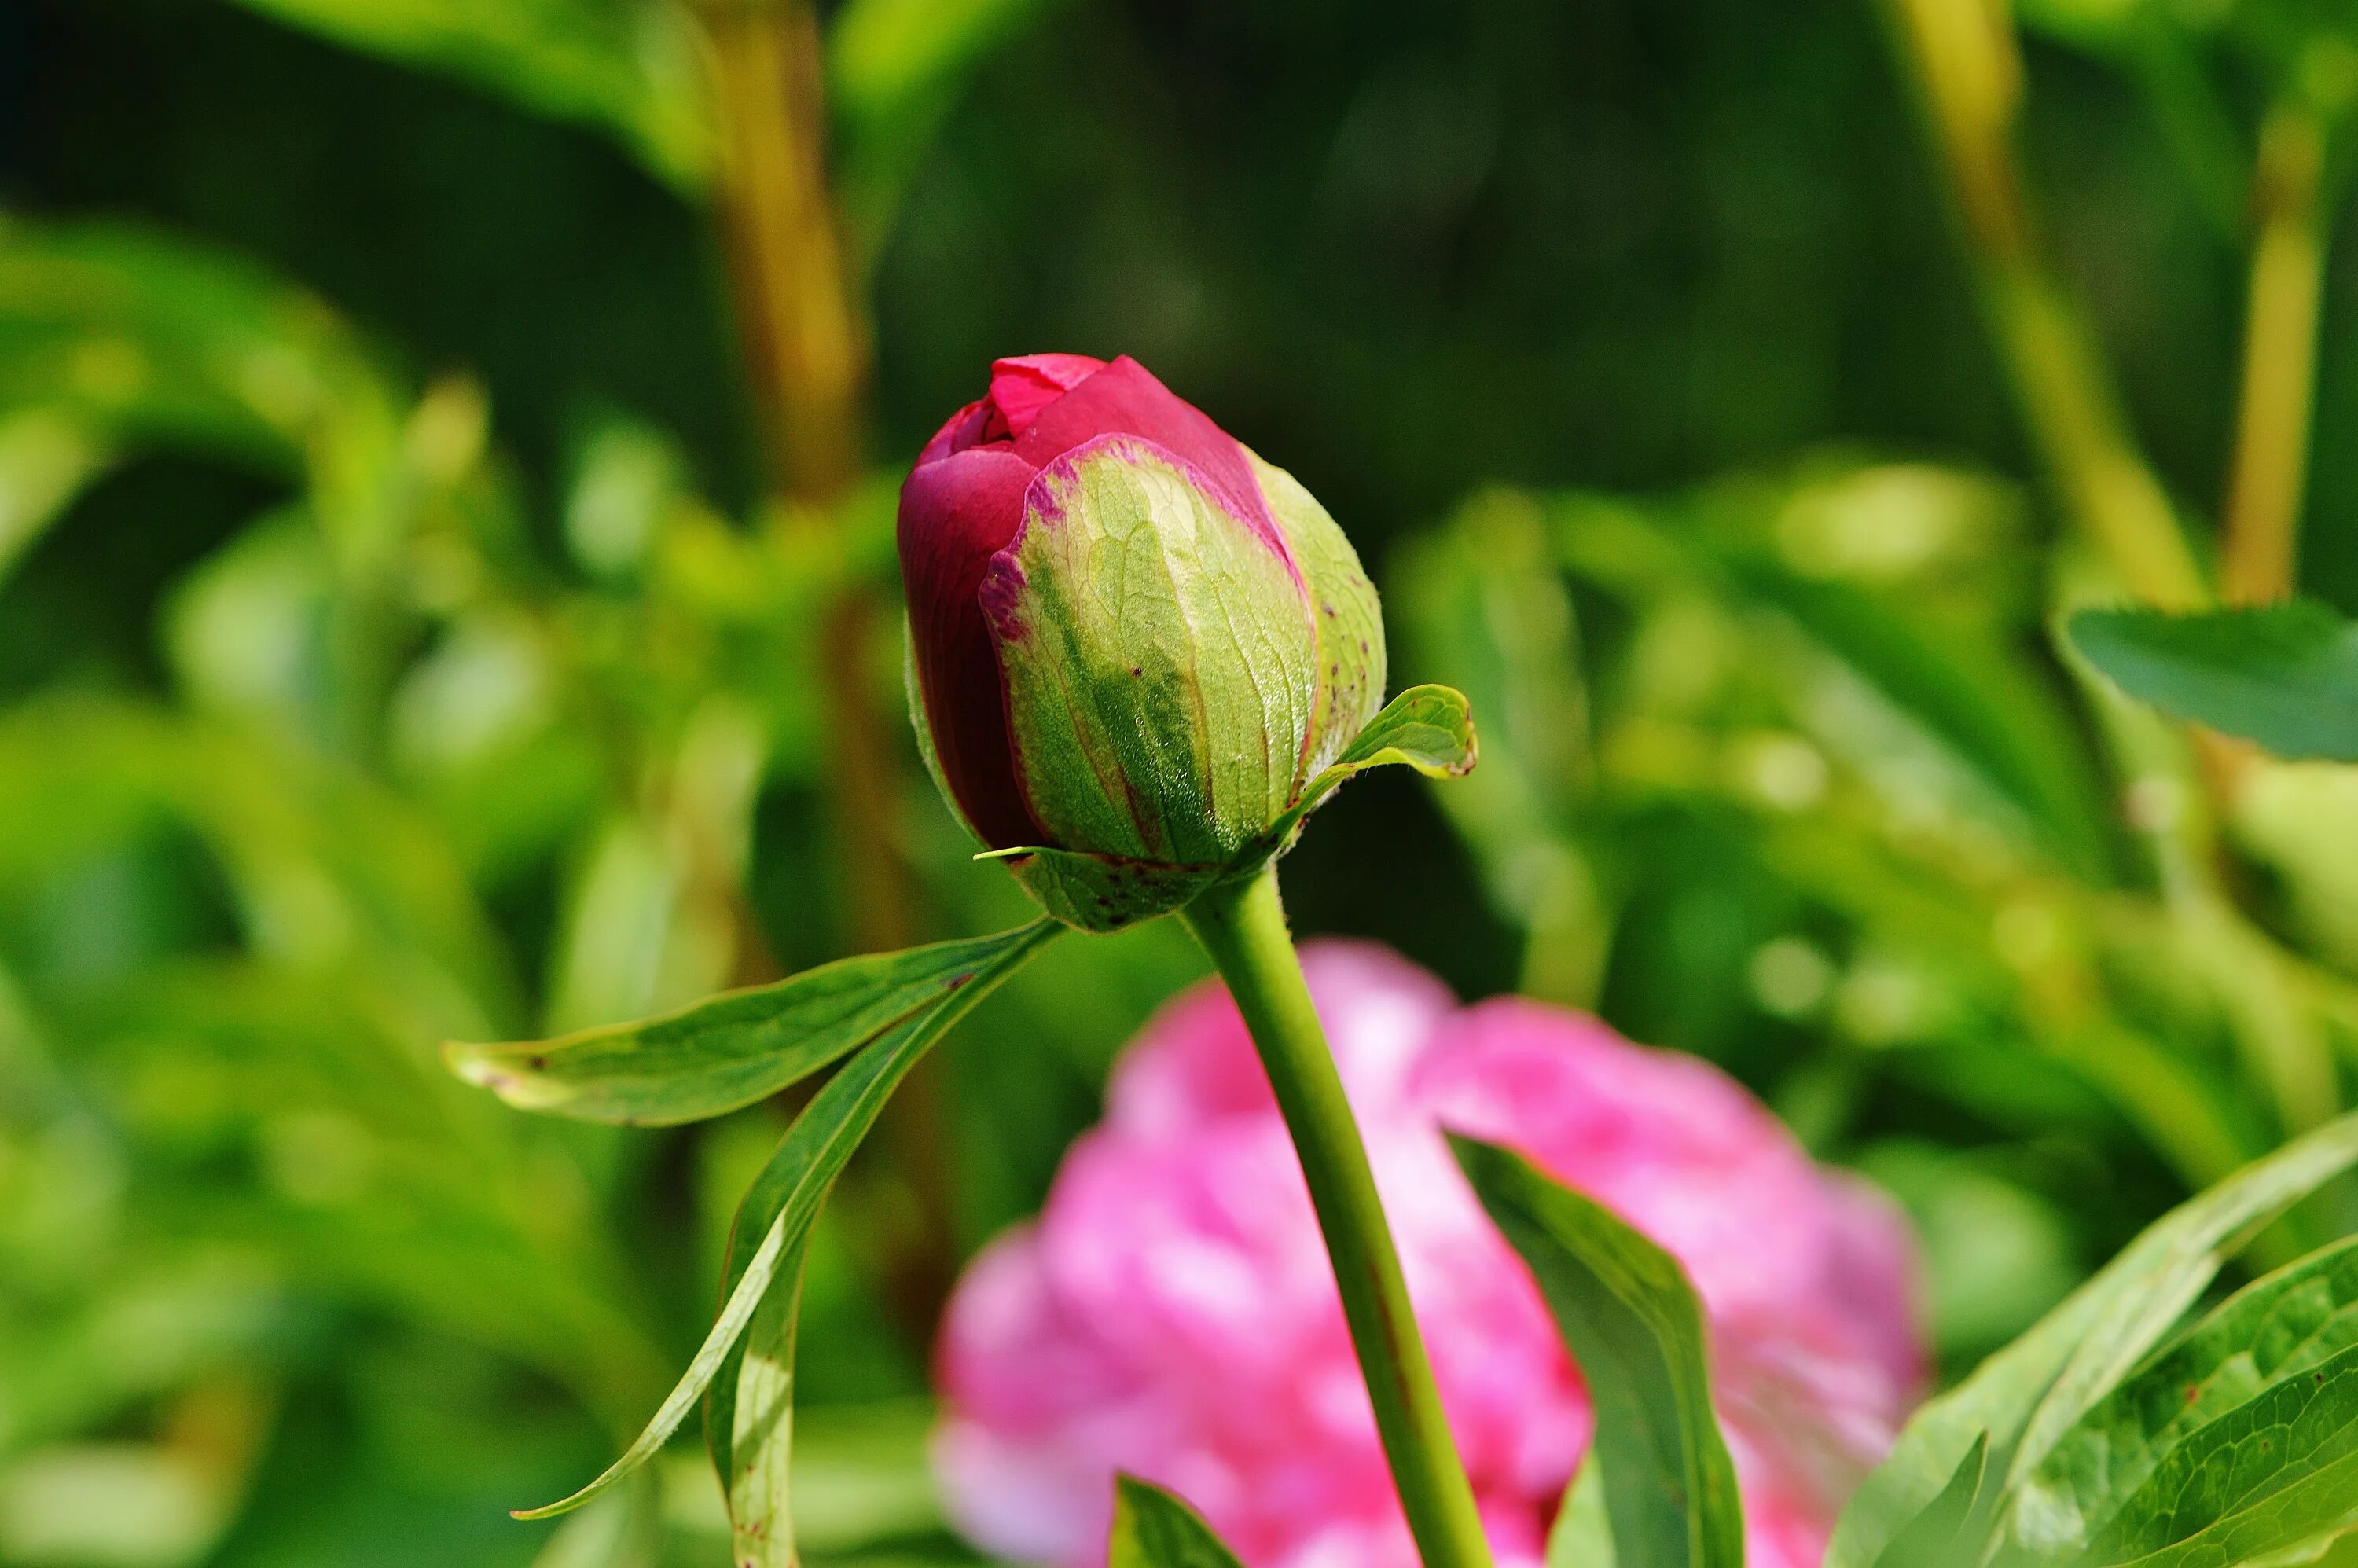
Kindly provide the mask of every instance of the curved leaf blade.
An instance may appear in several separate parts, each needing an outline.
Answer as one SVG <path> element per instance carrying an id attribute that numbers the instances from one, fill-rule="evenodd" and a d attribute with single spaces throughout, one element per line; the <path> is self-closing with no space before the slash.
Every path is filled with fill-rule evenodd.
<path id="1" fill-rule="evenodd" d="M 444 1046 L 445 1061 L 456 1075 L 521 1109 L 622 1125 L 671 1125 L 716 1117 L 757 1101 L 827 1065 L 966 986 L 1010 952 L 1035 943 L 1039 924 L 992 935 L 849 958 L 815 968 L 773 984 L 730 992 L 654 1020 L 590 1029 L 550 1041 Z"/>
<path id="2" fill-rule="evenodd" d="M 2077 652 L 2125 692 L 2174 716 L 2248 740 L 2285 758 L 2358 762 L 2358 626 L 2323 605 L 2307 600 L 2181 615 L 2138 609 L 2081 611 L 2069 621 L 2068 636 Z"/>
<path id="3" fill-rule="evenodd" d="M 1309 783 L 1301 798 L 1276 821 L 1269 838 L 1282 844 L 1306 816 L 1347 780 L 1370 768 L 1405 764 L 1431 778 L 1455 778 L 1471 773 L 1478 760 L 1478 744 L 1469 705 L 1464 694 L 1447 686 L 1425 684 L 1402 691 L 1382 708 L 1336 760 Z"/>
<path id="4" fill-rule="evenodd" d="M 2142 1568 L 2207 1568 L 2213 1564 L 2244 1564 L 2324 1543 L 2358 1526 L 2358 1347 L 2334 1357 L 2310 1372 L 2293 1374 L 2198 1432 L 2169 1453 L 2109 1525 L 2082 1551 L 2046 1560 L 2106 1566 L 2136 1563 Z"/>
<path id="5" fill-rule="evenodd" d="M 2010 1487 L 2034 1469 L 2089 1410 L 2138 1364 L 2201 1294 L 2225 1260 L 2295 1203 L 2358 1161 L 2358 1114 L 2332 1122 L 2242 1170 L 2161 1218 L 2032 1329 L 1986 1360 L 1960 1386 L 1922 1407 L 1902 1433 L 1890 1459 L 1867 1478 L 1837 1524 L 1825 1568 L 1870 1568 L 1902 1530 L 1946 1487 L 1974 1444 L 1985 1436 Z"/>
<path id="6" fill-rule="evenodd" d="M 1566 1488 L 1545 1545 L 1544 1568 L 1618 1568 L 1597 1462 L 1593 1446 Z"/>
<path id="7" fill-rule="evenodd" d="M 1745 1528 L 1733 1468 L 1713 1409 L 1701 1305 L 1682 1269 L 1667 1253 L 1597 1204 L 1551 1179 L 1512 1151 L 1452 1134 L 1451 1148 L 1491 1218 L 1532 1270 L 1563 1337 L 1587 1381 L 1595 1413 L 1595 1450 L 1616 1552 L 1620 1568 L 1742 1568 Z"/>
<path id="8" fill-rule="evenodd" d="M 1978 1434 L 1944 1488 L 1898 1532 L 1877 1560 L 1877 1568 L 1961 1568 L 1979 1561 L 1980 1533 L 1971 1530 L 1987 1467 L 1988 1434 Z"/>
<path id="9" fill-rule="evenodd" d="M 545 1519 L 579 1509 L 630 1476 L 657 1454 L 729 1361 L 776 1283 L 799 1288 L 803 1248 L 822 1199 L 901 1080 L 933 1044 L 985 995 L 1062 929 L 1044 919 L 1022 929 L 994 960 L 931 1007 L 902 1022 L 844 1065 L 817 1094 L 785 1134 L 752 1190 L 776 1206 L 756 1230 L 750 1226 L 761 1214 L 740 1211 L 741 1235 L 732 1245 L 732 1267 L 745 1234 L 756 1237 L 729 1290 L 722 1310 L 677 1384 L 626 1452 L 588 1486 L 558 1502 L 514 1514 L 517 1519 Z M 773 1427 L 774 1455 L 782 1476 L 786 1432 L 783 1422 Z M 791 1331 L 791 1312 L 771 1314 Z M 788 1527 L 783 1517 L 769 1522 L 781 1533 Z M 746 1456 L 734 1455 L 731 1462 L 741 1468 Z"/>
<path id="10" fill-rule="evenodd" d="M 2018 1488 L 2009 1506 L 2014 1541 L 2024 1549 L 2052 1553 L 2079 1548 L 2104 1531 L 2126 1503 L 2177 1451 L 2227 1412 L 2250 1402 L 2273 1384 L 2314 1373 L 2320 1364 L 2358 1346 L 2358 1238 L 2352 1238 L 2272 1273 L 2238 1292 L 2088 1412 Z"/>
<path id="11" fill-rule="evenodd" d="M 1124 1473 L 1116 1476 L 1116 1504 L 1108 1551 L 1108 1568 L 1242 1568 L 1238 1560 L 1194 1509 L 1172 1492 Z"/>

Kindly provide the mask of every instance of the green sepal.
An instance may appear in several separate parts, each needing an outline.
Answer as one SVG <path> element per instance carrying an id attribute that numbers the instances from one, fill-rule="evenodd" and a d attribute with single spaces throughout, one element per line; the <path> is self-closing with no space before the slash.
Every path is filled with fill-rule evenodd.
<path id="1" fill-rule="evenodd" d="M 1401 693 L 1371 719 L 1339 758 L 1310 782 L 1300 798 L 1279 817 L 1271 832 L 1271 843 L 1281 848 L 1288 842 L 1303 820 L 1342 784 L 1359 773 L 1379 766 L 1406 765 L 1434 778 L 1462 777 L 1472 770 L 1478 760 L 1477 741 L 1467 698 L 1454 687 L 1422 684 Z"/>
<path id="2" fill-rule="evenodd" d="M 1112 932 L 1179 909 L 1224 875 L 1228 868 L 1216 865 L 1178 865 L 1033 847 L 998 851 L 976 858 L 1003 860 L 1020 884 L 1054 919 L 1076 929 L 1095 933 Z"/>
<path id="3" fill-rule="evenodd" d="M 1323 506 L 1292 474 L 1247 452 L 1263 498 L 1283 534 L 1310 595 L 1317 687 L 1309 730 L 1294 781 L 1299 787 L 1337 760 L 1381 708 L 1387 676 L 1387 653 L 1379 597 L 1347 536 Z"/>
<path id="4" fill-rule="evenodd" d="M 996 559 L 981 592 L 1002 664 L 1010 732 L 1027 801 L 1045 837 L 1071 850 L 1173 864 L 1227 864 L 1257 842 L 1294 797 L 1317 693 L 1310 594 L 1273 543 L 1196 487 L 1192 471 L 1152 443 L 1117 435 L 1087 442 L 1040 470 L 1017 541 Z"/>

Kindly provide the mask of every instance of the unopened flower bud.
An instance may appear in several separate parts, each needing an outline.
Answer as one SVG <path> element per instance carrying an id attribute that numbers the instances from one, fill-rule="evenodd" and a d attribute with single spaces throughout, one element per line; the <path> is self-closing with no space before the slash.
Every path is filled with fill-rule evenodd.
<path id="1" fill-rule="evenodd" d="M 898 539 L 910 613 L 912 705 L 937 781 L 968 824 L 992 849 L 1037 851 L 1012 858 L 1019 878 L 1061 919 L 1102 929 L 1176 906 L 1219 872 L 1266 853 L 1281 819 L 1379 709 L 1386 659 L 1377 595 L 1332 517 L 1288 474 L 1265 463 L 1131 360 L 1042 355 L 998 362 L 988 396 L 956 414 L 924 450 L 902 492 Z"/>

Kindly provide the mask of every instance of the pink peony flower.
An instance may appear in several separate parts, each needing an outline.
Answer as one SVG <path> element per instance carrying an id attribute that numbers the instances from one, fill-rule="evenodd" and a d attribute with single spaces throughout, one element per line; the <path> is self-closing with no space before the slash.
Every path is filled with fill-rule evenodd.
<path id="1" fill-rule="evenodd" d="M 1924 1378 L 1912 1241 L 1897 1212 L 1857 1182 L 1816 1167 L 1770 1114 L 1709 1064 L 1628 1044 L 1593 1018 L 1511 998 L 1461 1009 L 1437 979 L 1376 946 L 1328 942 L 1304 950 L 1308 977 L 1366 1137 L 1450 1418 L 1501 1565 L 1532 1564 L 1592 1431 L 1587 1396 L 1526 1271 L 1483 1216 L 1438 1135 L 1444 1125 L 1511 1146 L 1635 1224 L 1682 1259 L 1710 1312 L 1720 1408 L 1743 1489 L 1754 1568 L 1814 1568 L 1846 1494 L 1887 1448 Z M 950 1306 L 937 1370 L 947 1411 L 935 1454 L 954 1519 L 976 1541 L 1011 1559 L 1083 1568 L 1101 1561 L 1115 1469 L 1132 1471 L 1186 1496 L 1253 1568 L 1413 1568 L 1416 1558 L 1391 1487 L 1299 1168 L 1240 1020 L 1216 980 L 1184 993 L 1152 1020 L 1115 1072 L 1104 1122 L 1074 1144 L 1038 1222 L 1001 1237 L 972 1263 Z"/>

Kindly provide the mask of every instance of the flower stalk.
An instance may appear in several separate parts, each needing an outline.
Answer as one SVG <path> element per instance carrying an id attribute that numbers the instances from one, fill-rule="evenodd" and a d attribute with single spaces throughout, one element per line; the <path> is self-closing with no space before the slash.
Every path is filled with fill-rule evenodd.
<path id="1" fill-rule="evenodd" d="M 776 498 L 819 517 L 832 516 L 860 476 L 870 360 L 869 334 L 847 262 L 838 207 L 827 173 L 822 36 L 817 8 L 807 0 L 766 4 L 698 0 L 723 146 L 719 215 L 740 338 Z M 899 762 L 880 711 L 872 666 L 882 605 L 868 582 L 842 583 L 817 634 L 831 748 L 828 801 L 847 898 L 847 949 L 878 951 L 902 948 L 913 940 L 912 888 L 894 837 L 901 794 Z M 929 1334 L 949 1286 L 953 1226 L 938 1068 L 920 1065 L 888 1111 L 883 1129 L 914 1198 L 917 1232 L 890 1256 L 891 1297 L 904 1327 L 921 1343 Z M 746 911 L 747 949 L 759 953 L 757 934 Z M 749 968 L 740 984 L 775 978 Z"/>
<path id="2" fill-rule="evenodd" d="M 1247 877 L 1214 885 L 1184 911 L 1181 917 L 1211 957 L 1248 1025 L 1299 1158 L 1322 1232 L 1395 1487 L 1425 1568 L 1488 1568 L 1490 1557 L 1470 1487 L 1446 1420 L 1368 1157 L 1288 932 L 1273 863 Z"/>
<path id="3" fill-rule="evenodd" d="M 2166 493 L 2138 448 L 2100 355 L 2042 253 L 2016 166 L 2012 138 L 2021 91 L 2021 68 L 2008 12 L 1994 0 L 1882 0 L 1900 62 L 1915 87 L 1948 185 L 1985 311 L 2032 440 L 2069 516 L 2106 557 L 2134 596 L 2158 606 L 2189 608 L 2207 600 L 2208 588 Z"/>
<path id="4" fill-rule="evenodd" d="M 2224 511 L 2223 597 L 2235 603 L 2266 602 L 2288 595 L 2295 581 L 2298 532 L 2309 458 L 2325 262 L 2325 127 L 2308 107 L 2289 103 L 2272 112 L 2264 129 L 2253 194 L 2257 225 L 2251 263 L 2242 387 L 2232 478 Z"/>

